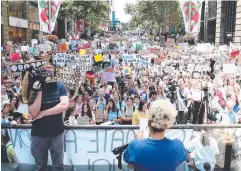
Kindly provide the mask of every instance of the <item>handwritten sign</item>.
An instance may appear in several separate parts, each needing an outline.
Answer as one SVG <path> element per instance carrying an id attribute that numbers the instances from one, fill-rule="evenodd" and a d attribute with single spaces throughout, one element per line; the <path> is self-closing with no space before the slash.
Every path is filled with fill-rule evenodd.
<path id="1" fill-rule="evenodd" d="M 103 61 L 103 56 L 101 54 L 97 54 L 99 55 L 94 56 L 95 62 L 98 62 Z"/>
<path id="2" fill-rule="evenodd" d="M 237 76 L 241 76 L 241 66 L 236 66 L 236 70 L 235 73 Z"/>
<path id="3" fill-rule="evenodd" d="M 235 64 L 224 64 L 223 67 L 223 73 L 228 74 L 234 74 L 236 70 L 236 68 Z"/>
<path id="4" fill-rule="evenodd" d="M 115 168 L 117 164 L 117 160 L 115 155 L 113 155 L 112 150 L 116 147 L 126 144 L 135 139 L 135 135 L 138 130 L 136 129 L 116 129 L 93 129 L 89 130 L 87 129 L 83 129 L 73 130 L 69 129 L 65 131 L 64 142 L 64 165 L 72 165 L 72 167 L 82 166 L 83 167 L 89 165 L 89 168 L 96 168 L 90 171 L 99 170 L 103 170 L 99 168 L 100 166 L 107 165 L 107 167 Z M 8 133 L 12 142 L 15 152 L 20 163 L 31 164 L 35 164 L 35 161 L 31 153 L 31 148 L 30 150 L 31 142 L 31 129 L 16 129 L 12 128 L 8 129 Z M 191 129 L 187 130 L 184 129 L 180 130 L 167 130 L 165 136 L 168 138 L 173 139 L 177 138 L 185 144 L 189 143 L 191 138 L 193 130 Z M 51 158 L 49 154 L 49 165 L 51 160 Z M 112 170 L 107 168 L 105 170 Z"/>
<path id="5" fill-rule="evenodd" d="M 23 52 L 27 52 L 29 47 L 30 46 L 21 46 L 21 51 Z"/>
<path id="6" fill-rule="evenodd" d="M 18 63 L 11 63 L 8 65 L 9 71 L 10 73 L 15 72 L 20 72 L 24 70 L 25 70 L 31 66 L 35 67 L 39 67 L 39 66 L 44 64 L 47 63 L 47 60 L 40 60 L 32 62 Z"/>
<path id="7" fill-rule="evenodd" d="M 80 116 L 82 117 L 77 117 L 77 125 L 89 125 L 89 120 L 91 119 L 87 116 Z"/>
<path id="8" fill-rule="evenodd" d="M 35 44 L 36 46 L 38 44 L 38 40 L 36 39 L 31 39 L 31 44 L 33 48 Z"/>
<path id="9" fill-rule="evenodd" d="M 52 50 L 52 49 L 51 45 L 47 44 L 40 44 L 39 47 L 40 50 L 44 52 L 47 52 Z"/>
<path id="10" fill-rule="evenodd" d="M 103 122 L 104 120 L 103 110 L 99 109 L 97 109 L 95 115 L 96 122 Z"/>

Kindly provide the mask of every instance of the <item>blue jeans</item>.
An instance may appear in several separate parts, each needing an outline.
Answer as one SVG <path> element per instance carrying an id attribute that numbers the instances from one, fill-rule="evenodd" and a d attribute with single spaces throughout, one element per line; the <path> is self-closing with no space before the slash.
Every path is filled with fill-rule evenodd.
<path id="1" fill-rule="evenodd" d="M 64 166 L 63 162 L 64 154 L 64 133 L 61 134 L 55 137 L 44 137 L 32 136 L 31 139 L 31 152 L 35 160 L 37 166 L 35 171 L 47 171 L 48 154 L 48 150 L 50 150 L 50 151 L 52 162 L 53 171 L 64 171 Z"/>

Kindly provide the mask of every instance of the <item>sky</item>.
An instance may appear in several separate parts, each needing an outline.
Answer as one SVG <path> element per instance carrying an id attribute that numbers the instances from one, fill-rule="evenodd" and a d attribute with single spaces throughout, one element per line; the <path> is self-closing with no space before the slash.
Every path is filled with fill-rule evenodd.
<path id="1" fill-rule="evenodd" d="M 126 23 L 130 21 L 131 19 L 131 15 L 127 14 L 125 14 L 124 9 L 126 3 L 129 2 L 127 3 L 132 3 L 132 4 L 136 3 L 136 0 L 114 0 L 115 2 L 114 1 L 114 6 L 116 13 L 116 18 L 118 18 L 121 22 Z"/>

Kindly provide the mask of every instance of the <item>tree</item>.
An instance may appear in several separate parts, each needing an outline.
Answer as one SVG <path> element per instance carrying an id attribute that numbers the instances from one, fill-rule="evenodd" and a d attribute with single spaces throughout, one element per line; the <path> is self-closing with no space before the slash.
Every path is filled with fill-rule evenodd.
<path id="1" fill-rule="evenodd" d="M 125 13 L 133 16 L 130 25 L 132 28 L 137 27 L 139 27 L 143 29 L 151 29 L 155 30 L 156 34 L 160 34 L 161 28 L 165 28 L 164 27 L 169 25 L 169 17 L 172 16 L 173 20 L 173 24 L 176 28 L 179 24 L 180 26 L 181 18 L 181 14 L 178 1 L 138 1 L 135 5 L 131 4 L 126 4 L 125 9 Z"/>
<path id="2" fill-rule="evenodd" d="M 83 19 L 85 20 L 88 18 L 90 22 L 90 25 L 93 29 L 93 27 L 97 27 L 100 24 L 109 20 L 109 12 L 110 8 L 108 3 L 102 0 L 94 1 L 79 1 L 67 0 L 62 3 L 60 8 L 58 17 L 61 19 L 70 17 L 71 18 L 77 20 Z"/>

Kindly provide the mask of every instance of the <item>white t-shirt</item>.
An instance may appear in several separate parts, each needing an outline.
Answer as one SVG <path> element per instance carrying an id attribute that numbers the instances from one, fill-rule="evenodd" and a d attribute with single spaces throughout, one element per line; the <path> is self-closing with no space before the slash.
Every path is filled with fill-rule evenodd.
<path id="1" fill-rule="evenodd" d="M 191 142 L 187 145 L 186 150 L 187 148 L 188 152 L 195 152 L 195 154 L 194 161 L 197 168 L 202 171 L 203 168 L 198 168 L 198 165 L 202 166 L 205 162 L 209 162 L 211 166 L 211 168 L 214 168 L 216 163 L 216 158 L 214 157 L 220 153 L 218 146 L 218 145 L 215 139 L 211 138 L 209 138 L 210 142 L 210 145 L 206 146 L 203 146 L 201 141 L 200 137 L 195 137 L 195 138 L 191 140 Z"/>

